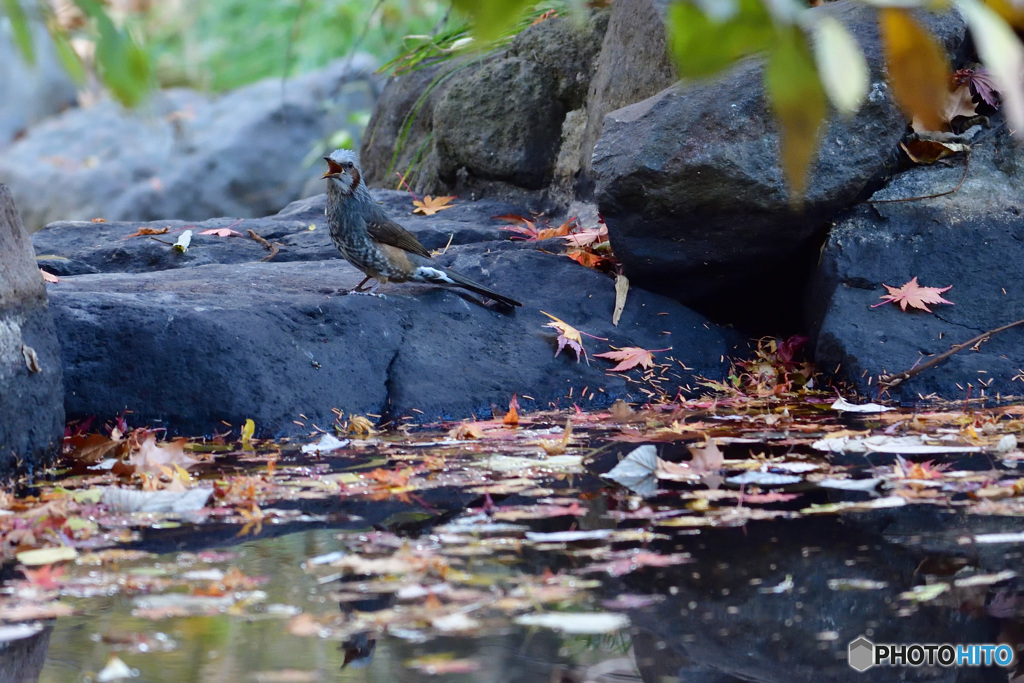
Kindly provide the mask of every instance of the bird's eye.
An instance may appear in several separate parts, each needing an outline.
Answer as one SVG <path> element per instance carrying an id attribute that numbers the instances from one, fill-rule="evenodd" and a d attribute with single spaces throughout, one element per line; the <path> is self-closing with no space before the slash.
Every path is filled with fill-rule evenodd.
<path id="1" fill-rule="evenodd" d="M 354 164 L 351 162 L 349 162 L 345 165 L 347 165 L 347 168 L 351 169 L 354 168 Z"/>

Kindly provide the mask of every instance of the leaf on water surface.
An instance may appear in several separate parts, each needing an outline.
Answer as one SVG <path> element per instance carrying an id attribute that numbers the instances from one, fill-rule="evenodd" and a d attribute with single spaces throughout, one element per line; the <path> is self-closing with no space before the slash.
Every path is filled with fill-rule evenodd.
<path id="1" fill-rule="evenodd" d="M 900 593 L 898 597 L 903 600 L 907 600 L 918 603 L 928 602 L 937 598 L 949 590 L 950 586 L 946 583 L 937 583 L 933 584 L 916 586 L 911 590 Z"/>
<path id="2" fill-rule="evenodd" d="M 28 566 L 33 566 L 50 565 L 59 562 L 67 561 L 75 559 L 78 555 L 78 551 L 73 546 L 58 546 L 54 547 L 23 551 L 16 554 L 16 559 L 22 564 Z"/>
<path id="3" fill-rule="evenodd" d="M 114 510 L 124 512 L 177 513 L 193 511 L 204 508 L 214 492 L 213 488 L 198 487 L 180 491 L 143 491 L 112 486 L 104 489 L 101 502 Z"/>
<path id="4" fill-rule="evenodd" d="M 42 631 L 45 626 L 42 622 L 25 623 L 0 625 L 0 644 L 7 643 L 27 638 L 37 634 Z"/>
<path id="5" fill-rule="evenodd" d="M 916 276 L 901 287 L 895 288 L 883 283 L 889 294 L 879 297 L 884 300 L 872 306 L 874 308 L 889 303 L 898 303 L 903 311 L 907 310 L 907 305 L 928 312 L 932 312 L 926 304 L 944 304 L 953 305 L 953 303 L 941 297 L 941 293 L 950 290 L 952 285 L 941 288 L 919 286 Z"/>
<path id="6" fill-rule="evenodd" d="M 345 447 L 351 442 L 347 439 L 339 439 L 330 434 L 324 434 L 316 443 L 303 445 L 300 451 L 305 454 L 329 452 Z"/>
<path id="7" fill-rule="evenodd" d="M 963 588 L 977 586 L 987 586 L 1009 580 L 1014 578 L 1019 574 L 1012 570 L 1005 570 L 995 573 L 981 574 L 955 579 L 953 584 L 958 588 Z"/>
<path id="8" fill-rule="evenodd" d="M 869 413 L 879 413 L 894 410 L 894 408 L 880 405 L 876 403 L 859 404 L 854 404 L 850 403 L 840 396 L 836 401 L 831 404 L 831 409 L 842 412 Z"/>
<path id="9" fill-rule="evenodd" d="M 455 613 L 431 619 L 431 624 L 434 628 L 443 633 L 460 632 L 474 630 L 480 627 L 480 622 L 467 615 L 464 611 Z"/>
<path id="10" fill-rule="evenodd" d="M 709 440 L 706 445 L 699 447 L 691 445 L 687 447 L 691 455 L 690 467 L 695 474 L 701 474 L 711 472 L 715 472 L 721 469 L 724 463 L 724 455 L 716 444 L 714 440 Z"/>
<path id="11" fill-rule="evenodd" d="M 138 473 L 160 475 L 165 468 L 172 468 L 176 465 L 187 469 L 200 461 L 184 453 L 184 446 L 188 440 L 184 438 L 179 438 L 163 444 L 157 444 L 155 434 L 149 433 L 137 451 L 130 456 L 129 461 Z"/>
<path id="12" fill-rule="evenodd" d="M 502 419 L 502 423 L 507 426 L 515 427 L 519 424 L 518 403 L 515 393 L 509 403 L 509 409 Z"/>
<path id="13" fill-rule="evenodd" d="M 51 564 L 41 565 L 38 569 L 30 569 L 24 566 L 20 569 L 30 583 L 44 590 L 52 590 L 58 588 L 60 585 L 59 579 L 66 573 L 66 567 Z"/>
<path id="14" fill-rule="evenodd" d="M 525 535 L 527 540 L 538 543 L 562 543 L 591 540 L 599 540 L 607 538 L 612 535 L 613 529 L 597 529 L 595 530 L 585 530 L 550 532 L 527 532 Z"/>
<path id="15" fill-rule="evenodd" d="M 726 478 L 726 482 L 739 485 L 748 484 L 760 486 L 781 486 L 798 483 L 804 480 L 802 477 L 794 475 L 780 474 L 764 471 L 749 471 L 735 476 Z"/>
<path id="16" fill-rule="evenodd" d="M 138 671 L 129 667 L 120 658 L 115 655 L 111 655 L 103 669 L 96 674 L 95 680 L 99 683 L 111 683 L 115 681 L 121 681 L 138 676 Z"/>
<path id="17" fill-rule="evenodd" d="M 534 626 L 552 629 L 569 634 L 579 635 L 612 633 L 629 627 L 631 621 L 625 614 L 606 612 L 580 613 L 562 612 L 550 612 L 538 614 L 528 614 L 519 616 L 514 619 L 515 623 L 524 626 Z"/>
<path id="18" fill-rule="evenodd" d="M 601 476 L 622 486 L 644 497 L 654 495 L 657 490 L 657 479 L 656 475 L 660 459 L 654 446 L 650 445 L 644 445 L 633 450 L 611 470 Z"/>
<path id="19" fill-rule="evenodd" d="M 827 584 L 830 590 L 840 591 L 855 590 L 880 590 L 889 586 L 888 582 L 857 578 L 840 578 L 838 579 L 832 579 L 828 580 Z"/>
<path id="20" fill-rule="evenodd" d="M 877 435 L 868 437 L 858 437 L 844 436 L 836 438 L 821 439 L 812 443 L 811 447 L 816 450 L 834 453 L 863 453 L 872 452 L 892 454 L 919 455 L 950 453 L 965 453 L 982 452 L 983 448 L 976 446 L 944 445 L 935 445 L 925 444 L 923 438 L 918 435 L 900 436 Z"/>

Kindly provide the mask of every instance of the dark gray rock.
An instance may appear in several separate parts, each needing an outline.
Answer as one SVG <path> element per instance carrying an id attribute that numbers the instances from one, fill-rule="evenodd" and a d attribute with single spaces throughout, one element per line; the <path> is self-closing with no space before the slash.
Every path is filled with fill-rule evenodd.
<path id="1" fill-rule="evenodd" d="M 607 14 L 599 11 L 580 25 L 566 18 L 553 18 L 525 29 L 504 49 L 479 57 L 466 57 L 392 78 L 383 92 L 368 127 L 360 159 L 368 182 L 394 188 L 397 173 L 402 174 L 414 190 L 423 193 L 455 193 L 465 197 L 507 197 L 521 202 L 538 199 L 523 189 L 540 189 L 551 183 L 563 136 L 563 122 L 568 112 L 582 108 L 607 21 Z M 550 208 L 552 201 L 541 201 L 531 208 Z M 577 141 L 573 158 L 579 156 Z M 560 194 L 560 205 L 567 203 Z"/>
<path id="2" fill-rule="evenodd" d="M 4 93 L 0 101 L 0 149 L 24 133 L 29 126 L 76 104 L 77 94 L 75 86 L 60 63 L 49 34 L 41 22 L 31 21 L 34 55 L 34 64 L 27 63 L 14 43 L 9 22 L 5 21 L 0 28 L 0 92 Z"/>
<path id="3" fill-rule="evenodd" d="M 362 274 L 340 259 L 316 262 L 216 264 L 147 273 L 109 273 L 68 277 L 51 287 L 51 299 L 63 344 L 69 416 L 108 416 L 130 409 L 134 420 L 165 425 L 176 433 L 209 433 L 252 417 L 263 434 L 295 434 L 330 426 L 336 409 L 400 419 L 490 417 L 492 404 L 504 409 L 514 393 L 525 410 L 558 406 L 602 406 L 619 397 L 645 401 L 644 386 L 607 373 L 608 363 L 599 359 L 580 364 L 566 352 L 555 358 L 555 335 L 541 309 L 608 341 L 584 340 L 591 353 L 606 350 L 607 345 L 678 349 L 672 355 L 690 369 L 671 371 L 662 391 L 695 390 L 694 375 L 722 376 L 722 355 L 733 354 L 738 337 L 666 298 L 633 289 L 618 328 L 610 326 L 614 284 L 608 277 L 530 245 L 505 241 L 451 248 L 441 261 L 524 302 L 524 307 L 512 313 L 490 309 L 453 291 L 418 285 L 387 285 L 380 289 L 386 298 L 338 293 L 358 283 Z"/>
<path id="4" fill-rule="evenodd" d="M 440 160 L 439 175 L 452 186 L 457 183 L 456 172 L 463 168 L 471 175 L 484 180 L 503 180 L 528 189 L 539 189 L 549 180 L 557 155 L 562 122 L 566 111 L 563 104 L 554 96 L 557 86 L 546 69 L 528 59 L 509 57 L 492 62 L 451 86 L 434 113 L 436 149 Z"/>
<path id="5" fill-rule="evenodd" d="M 63 438 L 64 418 L 61 355 L 43 280 L 36 265 L 30 240 L 22 224 L 10 193 L 5 186 L 0 185 L 0 479 L 7 479 L 18 470 L 25 471 L 46 464 L 59 450 Z"/>
<path id="6" fill-rule="evenodd" d="M 861 393 L 875 395 L 878 374 L 901 372 L 983 332 L 1024 317 L 1024 276 L 1016 265 L 1024 256 L 1024 153 L 1015 146 L 1004 128 L 987 132 L 974 146 L 966 181 L 958 192 L 932 199 L 861 206 L 833 227 L 823 251 L 812 294 L 812 328 L 817 334 L 816 360 L 820 368 L 835 369 Z M 1015 328 L 994 336 L 975 350 L 965 350 L 888 392 L 893 399 L 912 402 L 930 394 L 957 400 L 966 396 L 1024 394 L 1020 376 L 1024 363 L 1024 329 Z M 898 176 L 872 199 L 914 198 L 953 190 L 963 176 L 963 158 L 951 162 L 914 168 Z M 934 305 L 932 314 L 913 310 L 903 311 L 891 304 L 871 309 L 886 292 L 882 283 L 898 287 L 916 276 L 921 286 L 953 287 L 943 295 L 955 305 Z"/>
<path id="7" fill-rule="evenodd" d="M 277 247 L 278 251 L 270 260 L 277 262 L 335 259 L 339 256 L 327 233 L 324 215 L 325 194 L 293 202 L 278 214 L 268 218 L 241 219 L 219 218 L 193 223 L 179 220 L 159 221 L 149 223 L 125 222 L 100 223 L 63 221 L 51 224 L 34 235 L 33 242 L 41 267 L 57 275 L 76 275 L 103 272 L 146 272 L 199 265 L 240 263 L 260 260 L 270 255 L 263 245 L 247 234 L 251 230 Z M 504 224 L 491 217 L 521 211 L 519 206 L 499 201 L 454 202 L 452 207 L 430 217 L 413 214 L 412 197 L 406 192 L 374 190 L 373 194 L 389 213 L 415 234 L 429 250 L 443 250 L 446 246 L 491 240 L 509 239 L 510 233 L 499 229 Z M 182 253 L 170 247 L 185 229 L 193 232 L 190 249 Z M 242 234 L 229 237 L 199 234 L 205 230 L 227 228 Z M 141 228 L 169 231 L 162 235 L 129 237 Z"/>
<path id="8" fill-rule="evenodd" d="M 823 129 L 802 209 L 793 207 L 778 161 L 779 135 L 763 94 L 761 59 L 747 59 L 716 80 L 674 86 L 653 97 L 608 114 L 593 156 L 597 203 L 608 225 L 614 252 L 623 261 L 627 274 L 642 286 L 673 296 L 706 312 L 737 317 L 739 310 L 724 304 L 744 300 L 751 287 L 770 278 L 780 300 L 793 299 L 782 282 L 786 275 L 813 263 L 813 242 L 825 219 L 865 195 L 883 179 L 906 122 L 885 91 L 876 16 L 873 8 L 839 1 L 811 11 L 832 13 L 850 29 L 869 58 L 872 86 L 866 102 L 855 118 L 832 117 Z M 953 13 L 926 21 L 950 52 L 961 42 L 965 31 L 962 20 Z"/>
<path id="9" fill-rule="evenodd" d="M 185 90 L 157 92 L 142 112 L 128 112 L 107 99 L 91 107 L 71 110 L 35 126 L 28 135 L 0 154 L 0 181 L 9 184 L 31 232 L 54 220 L 103 218 L 110 220 L 152 220 L 173 217 L 185 220 L 200 220 L 215 216 L 261 216 L 271 214 L 301 196 L 303 185 L 318 172 L 320 155 L 328 151 L 327 137 L 345 128 L 357 139 L 358 131 L 349 115 L 372 108 L 369 58 L 341 59 L 321 70 L 294 79 L 283 85 L 279 79 L 270 79 L 216 98 Z"/>
<path id="10" fill-rule="evenodd" d="M 585 131 L 582 138 L 579 163 L 584 176 L 592 171 L 591 161 L 594 147 L 601 134 L 605 115 L 612 111 L 640 101 L 654 95 L 678 80 L 676 69 L 667 50 L 665 16 L 669 0 L 618 0 L 612 4 L 610 17 L 587 97 Z"/>

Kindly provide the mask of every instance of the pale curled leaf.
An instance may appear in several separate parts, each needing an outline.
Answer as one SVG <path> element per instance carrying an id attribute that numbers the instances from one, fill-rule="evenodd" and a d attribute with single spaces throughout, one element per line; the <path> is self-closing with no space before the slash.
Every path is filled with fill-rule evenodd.
<path id="1" fill-rule="evenodd" d="M 840 112 L 847 115 L 854 114 L 859 109 L 867 94 L 869 86 L 869 71 L 863 52 L 855 39 L 840 22 L 830 16 L 821 15 L 811 26 L 815 34 L 814 53 L 820 77 L 825 91 L 833 105 Z"/>
<path id="2" fill-rule="evenodd" d="M 656 474 L 660 460 L 655 447 L 649 444 L 638 447 L 632 451 L 610 471 L 601 476 L 633 491 L 639 495 L 644 497 L 652 495 L 657 492 L 657 479 Z"/>
<path id="3" fill-rule="evenodd" d="M 618 326 L 619 321 L 625 305 L 629 287 L 629 281 L 627 277 L 621 274 L 617 274 L 615 280 L 615 301 L 612 318 L 612 322 L 613 326 Z"/>
<path id="4" fill-rule="evenodd" d="M 186 252 L 191 242 L 192 234 L 192 230 L 185 230 L 179 237 L 173 246 L 174 249 L 182 253 Z"/>
<path id="5" fill-rule="evenodd" d="M 571 634 L 598 634 L 615 632 L 629 627 L 630 621 L 625 614 L 595 612 L 589 613 L 551 612 L 547 613 L 521 615 L 515 618 L 514 623 L 524 626 L 537 626 L 551 629 Z"/>
<path id="6" fill-rule="evenodd" d="M 880 405 L 876 403 L 858 404 L 851 404 L 840 396 L 830 407 L 834 410 L 842 412 L 871 413 L 879 413 L 894 410 L 894 408 Z"/>

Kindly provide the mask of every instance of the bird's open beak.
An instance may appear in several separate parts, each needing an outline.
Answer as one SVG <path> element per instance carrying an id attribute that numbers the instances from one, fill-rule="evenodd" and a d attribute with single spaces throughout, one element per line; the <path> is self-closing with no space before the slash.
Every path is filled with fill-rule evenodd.
<path id="1" fill-rule="evenodd" d="M 328 163 L 328 169 L 321 178 L 323 179 L 336 177 L 344 173 L 343 167 L 335 162 L 329 157 L 322 157 Z"/>

